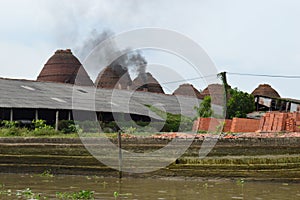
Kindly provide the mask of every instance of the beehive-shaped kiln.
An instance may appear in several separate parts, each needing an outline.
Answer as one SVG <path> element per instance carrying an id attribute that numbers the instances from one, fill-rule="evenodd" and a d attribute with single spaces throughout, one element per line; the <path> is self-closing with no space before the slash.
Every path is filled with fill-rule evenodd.
<path id="1" fill-rule="evenodd" d="M 252 93 L 253 96 L 262 96 L 272 98 L 280 98 L 280 96 L 276 90 L 272 88 L 269 84 L 260 84 Z"/>
<path id="2" fill-rule="evenodd" d="M 173 93 L 173 95 L 189 96 L 199 98 L 197 99 L 202 99 L 205 97 L 191 84 L 186 84 L 188 83 L 184 84 L 183 84 L 178 87 Z"/>
<path id="3" fill-rule="evenodd" d="M 80 62 L 72 53 L 70 49 L 65 49 L 67 50 L 57 50 L 53 56 L 49 58 L 49 59 L 44 66 L 42 70 L 37 78 L 37 81 L 45 82 L 49 82 L 66 83 L 79 85 L 86 86 L 92 86 L 94 85 L 92 81 Z"/>
<path id="4" fill-rule="evenodd" d="M 133 80 L 131 89 L 139 91 L 143 91 L 147 92 L 158 93 L 164 94 L 163 88 L 161 86 L 157 80 L 153 77 L 151 73 L 148 72 L 148 73 L 138 75 L 134 80 Z"/>
<path id="5" fill-rule="evenodd" d="M 95 82 L 98 88 L 102 88 L 113 89 L 113 88 L 120 89 L 129 89 L 129 86 L 130 88 L 132 82 L 130 77 L 127 71 L 122 71 L 122 73 L 119 72 L 119 73 L 111 67 L 110 66 L 105 68 L 99 73 L 99 74 Z"/>

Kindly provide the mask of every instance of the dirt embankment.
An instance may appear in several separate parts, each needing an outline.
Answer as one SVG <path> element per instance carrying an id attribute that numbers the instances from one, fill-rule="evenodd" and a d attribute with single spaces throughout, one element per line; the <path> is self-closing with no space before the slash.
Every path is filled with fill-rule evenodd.
<path id="1" fill-rule="evenodd" d="M 247 137 L 227 138 L 223 137 L 219 138 L 216 144 L 212 146 L 206 146 L 206 148 L 212 148 L 209 154 L 203 159 L 199 159 L 199 151 L 202 147 L 204 136 L 197 139 L 194 139 L 190 146 L 183 155 L 168 166 L 160 170 L 145 174 L 128 174 L 124 173 L 124 176 L 176 176 L 199 177 L 238 177 L 266 179 L 279 179 L 300 180 L 300 137 L 286 137 L 264 138 L 259 137 L 245 138 Z M 79 138 L 0 138 L 0 172 L 5 173 L 28 173 L 26 172 L 39 173 L 51 169 L 52 173 L 69 174 L 83 174 L 109 176 L 117 176 L 117 171 L 103 164 L 93 157 L 85 147 Z M 122 148 L 128 151 L 138 153 L 148 153 L 162 148 L 170 142 L 172 137 L 168 138 L 122 138 Z M 95 140 L 92 137 L 87 145 L 93 145 L 102 140 Z M 181 137 L 176 136 L 177 141 L 190 139 L 187 137 Z M 113 144 L 117 144 L 117 139 L 112 139 Z"/>

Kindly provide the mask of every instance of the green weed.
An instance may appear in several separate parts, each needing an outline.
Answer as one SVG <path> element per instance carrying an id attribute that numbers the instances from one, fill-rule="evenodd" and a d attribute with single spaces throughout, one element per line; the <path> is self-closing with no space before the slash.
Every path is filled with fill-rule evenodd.
<path id="1" fill-rule="evenodd" d="M 86 190 L 82 190 L 78 192 L 67 192 L 61 193 L 63 192 L 57 192 L 56 194 L 56 198 L 61 199 L 78 200 L 82 199 L 89 200 L 93 200 L 94 198 L 94 193 L 95 192 Z"/>

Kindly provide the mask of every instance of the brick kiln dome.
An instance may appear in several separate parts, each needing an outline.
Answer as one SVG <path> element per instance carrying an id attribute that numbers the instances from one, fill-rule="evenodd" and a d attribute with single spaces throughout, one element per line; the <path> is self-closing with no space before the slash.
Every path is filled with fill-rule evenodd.
<path id="1" fill-rule="evenodd" d="M 92 86 L 94 85 L 92 81 L 80 62 L 72 53 L 70 49 L 65 49 L 67 50 L 57 50 L 55 53 L 47 62 L 37 78 L 37 81 L 47 82 L 51 82 L 66 83 L 74 84 L 76 78 L 76 85 Z"/>
<path id="2" fill-rule="evenodd" d="M 95 82 L 98 88 L 104 88 L 111 89 L 115 88 L 122 89 L 127 89 L 130 87 L 132 82 L 128 72 L 126 72 L 122 75 L 120 75 L 111 67 L 106 67 L 100 72 Z"/>
<path id="3" fill-rule="evenodd" d="M 276 90 L 272 88 L 269 84 L 260 84 L 252 93 L 253 96 L 261 96 L 273 98 L 280 98 L 280 96 Z"/>
<path id="4" fill-rule="evenodd" d="M 144 76 L 140 75 L 133 80 L 131 89 L 139 91 L 144 91 L 156 93 L 160 93 L 164 94 L 164 92 L 161 86 L 157 80 L 153 77 L 151 73 L 147 72 Z"/>
<path id="5" fill-rule="evenodd" d="M 191 84 L 183 84 L 179 86 L 173 93 L 173 95 L 177 95 L 188 96 L 195 97 L 199 99 L 203 99 L 205 97 Z"/>
<path id="6" fill-rule="evenodd" d="M 225 89 L 224 91 L 224 86 L 220 84 L 211 84 L 201 92 L 201 94 L 203 97 L 207 96 L 211 96 L 211 92 L 213 94 L 212 97 L 212 103 L 215 104 L 220 105 L 224 105 L 224 95 Z M 227 99 L 228 98 L 230 98 L 230 95 L 228 91 Z M 227 87 L 231 88 L 230 86 Z"/>

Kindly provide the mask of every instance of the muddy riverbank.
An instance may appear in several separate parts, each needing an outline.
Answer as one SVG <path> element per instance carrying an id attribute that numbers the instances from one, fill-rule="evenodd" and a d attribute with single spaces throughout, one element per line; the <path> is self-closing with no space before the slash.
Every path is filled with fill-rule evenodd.
<path id="1" fill-rule="evenodd" d="M 123 173 L 124 177 L 143 177 L 158 176 L 175 177 L 179 176 L 192 177 L 210 177 L 233 178 L 241 177 L 250 179 L 287 180 L 296 181 L 300 180 L 300 138 L 239 138 L 235 139 L 223 138 L 218 140 L 216 144 L 205 158 L 201 159 L 198 157 L 200 148 L 202 147 L 203 140 L 199 139 L 194 140 L 182 156 L 164 168 L 153 172 L 140 174 L 128 173 Z M 118 176 L 117 170 L 111 168 L 100 162 L 91 155 L 86 149 L 79 138 L 0 138 L 0 173 L 41 173 L 46 170 L 50 170 L 55 174 L 86 175 L 112 176 L 114 177 Z M 122 148 L 128 151 L 136 153 L 149 152 L 161 149 L 171 141 L 170 139 L 154 138 L 124 138 L 122 141 Z M 113 143 L 117 144 L 117 139 L 111 139 Z M 94 140 L 92 137 L 89 144 L 92 145 Z M 158 162 L 165 158 L 157 158 Z"/>

